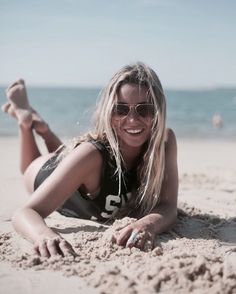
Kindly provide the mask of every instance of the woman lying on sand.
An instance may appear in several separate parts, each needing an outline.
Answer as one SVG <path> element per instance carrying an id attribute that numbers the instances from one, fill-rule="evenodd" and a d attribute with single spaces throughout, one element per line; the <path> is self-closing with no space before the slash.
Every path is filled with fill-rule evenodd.
<path id="1" fill-rule="evenodd" d="M 114 238 L 118 245 L 130 247 L 134 246 L 143 249 L 146 241 L 153 242 L 155 235 L 169 229 L 176 219 L 177 209 L 178 176 L 176 139 L 173 131 L 165 128 L 166 110 L 166 102 L 161 84 L 155 72 L 143 63 L 137 63 L 130 66 L 126 66 L 116 73 L 102 93 L 100 101 L 96 111 L 96 119 L 94 131 L 86 134 L 78 139 L 74 145 L 65 147 L 60 140 L 50 129 L 48 125 L 30 105 L 27 96 L 24 80 L 19 80 L 12 84 L 6 91 L 8 102 L 2 107 L 3 111 L 16 118 L 19 125 L 21 156 L 20 168 L 23 173 L 26 187 L 31 196 L 23 207 L 14 214 L 12 221 L 16 231 L 33 243 L 35 251 L 41 256 L 47 257 L 59 254 L 63 255 L 74 254 L 74 250 L 68 242 L 46 225 L 43 219 L 56 210 L 66 216 L 102 221 L 125 216 L 136 217 L 136 221 L 120 230 Z M 41 156 L 35 140 L 34 132 L 43 138 L 49 153 Z"/>

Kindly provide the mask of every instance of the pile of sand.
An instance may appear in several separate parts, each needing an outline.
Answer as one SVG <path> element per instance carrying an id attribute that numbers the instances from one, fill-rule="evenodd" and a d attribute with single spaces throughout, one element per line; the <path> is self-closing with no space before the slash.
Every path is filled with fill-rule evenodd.
<path id="1" fill-rule="evenodd" d="M 16 267 L 25 269 L 30 268 L 37 270 L 44 270 L 59 271 L 68 276 L 78 276 L 85 280 L 87 284 L 98 289 L 99 293 L 148 293 L 160 292 L 169 293 L 181 293 L 185 292 L 200 293 L 236 293 L 236 248 L 235 244 L 236 218 L 227 219 L 212 215 L 202 214 L 201 211 L 181 203 L 177 222 L 172 231 L 156 238 L 154 249 L 143 252 L 136 248 L 131 249 L 120 247 L 112 242 L 112 237 L 116 230 L 135 220 L 128 218 L 116 221 L 110 226 L 104 226 L 93 222 L 64 217 L 55 213 L 47 219 L 48 224 L 64 236 L 73 246 L 78 255 L 77 257 L 55 257 L 48 259 L 30 255 L 27 251 L 24 241 L 13 232 L 0 234 L 0 260 L 10 262 Z M 232 230 L 232 238 L 225 238 L 223 233 L 226 228 Z"/>

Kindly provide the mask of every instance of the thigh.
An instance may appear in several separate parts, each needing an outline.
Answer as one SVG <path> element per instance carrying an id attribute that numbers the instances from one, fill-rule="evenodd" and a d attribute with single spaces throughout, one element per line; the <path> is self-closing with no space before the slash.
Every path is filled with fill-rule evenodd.
<path id="1" fill-rule="evenodd" d="M 34 185 L 35 179 L 38 173 L 41 168 L 54 154 L 55 153 L 51 153 L 39 157 L 34 160 L 28 167 L 25 172 L 23 176 L 26 189 L 29 193 L 32 193 L 34 190 Z"/>

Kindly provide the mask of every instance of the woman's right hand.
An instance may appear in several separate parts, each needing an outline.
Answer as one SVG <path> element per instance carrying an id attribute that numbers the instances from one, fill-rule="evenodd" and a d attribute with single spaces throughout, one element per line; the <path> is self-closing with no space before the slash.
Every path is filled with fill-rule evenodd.
<path id="1" fill-rule="evenodd" d="M 76 254 L 71 244 L 61 237 L 59 235 L 58 237 L 50 238 L 44 238 L 39 240 L 34 243 L 34 252 L 38 255 L 42 257 L 48 257 L 60 255 L 64 257 L 69 255 L 76 256 Z"/>

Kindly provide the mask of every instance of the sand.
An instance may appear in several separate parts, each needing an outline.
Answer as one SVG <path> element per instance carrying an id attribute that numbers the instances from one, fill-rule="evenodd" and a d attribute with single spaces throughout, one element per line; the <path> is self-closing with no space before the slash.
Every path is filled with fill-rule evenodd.
<path id="1" fill-rule="evenodd" d="M 147 248 L 145 252 L 135 248 L 122 248 L 112 242 L 112 236 L 117 229 L 134 220 L 129 218 L 115 221 L 112 225 L 103 225 L 95 222 L 63 217 L 57 213 L 53 213 L 46 220 L 49 226 L 53 227 L 73 245 L 78 255 L 77 257 L 57 257 L 48 259 L 40 258 L 31 254 L 31 248 L 30 244 L 18 236 L 11 227 L 10 218 L 15 209 L 24 203 L 27 198 L 18 168 L 18 146 L 16 138 L 0 138 L 1 169 L 0 174 L 1 178 L 0 193 L 1 197 L 0 220 L 0 293 L 53 293 L 79 293 L 133 293 L 236 293 L 236 141 L 199 141 L 178 140 L 178 147 L 179 175 L 180 179 L 178 220 L 172 230 L 157 237 L 155 241 L 155 246 L 153 250 Z"/>

